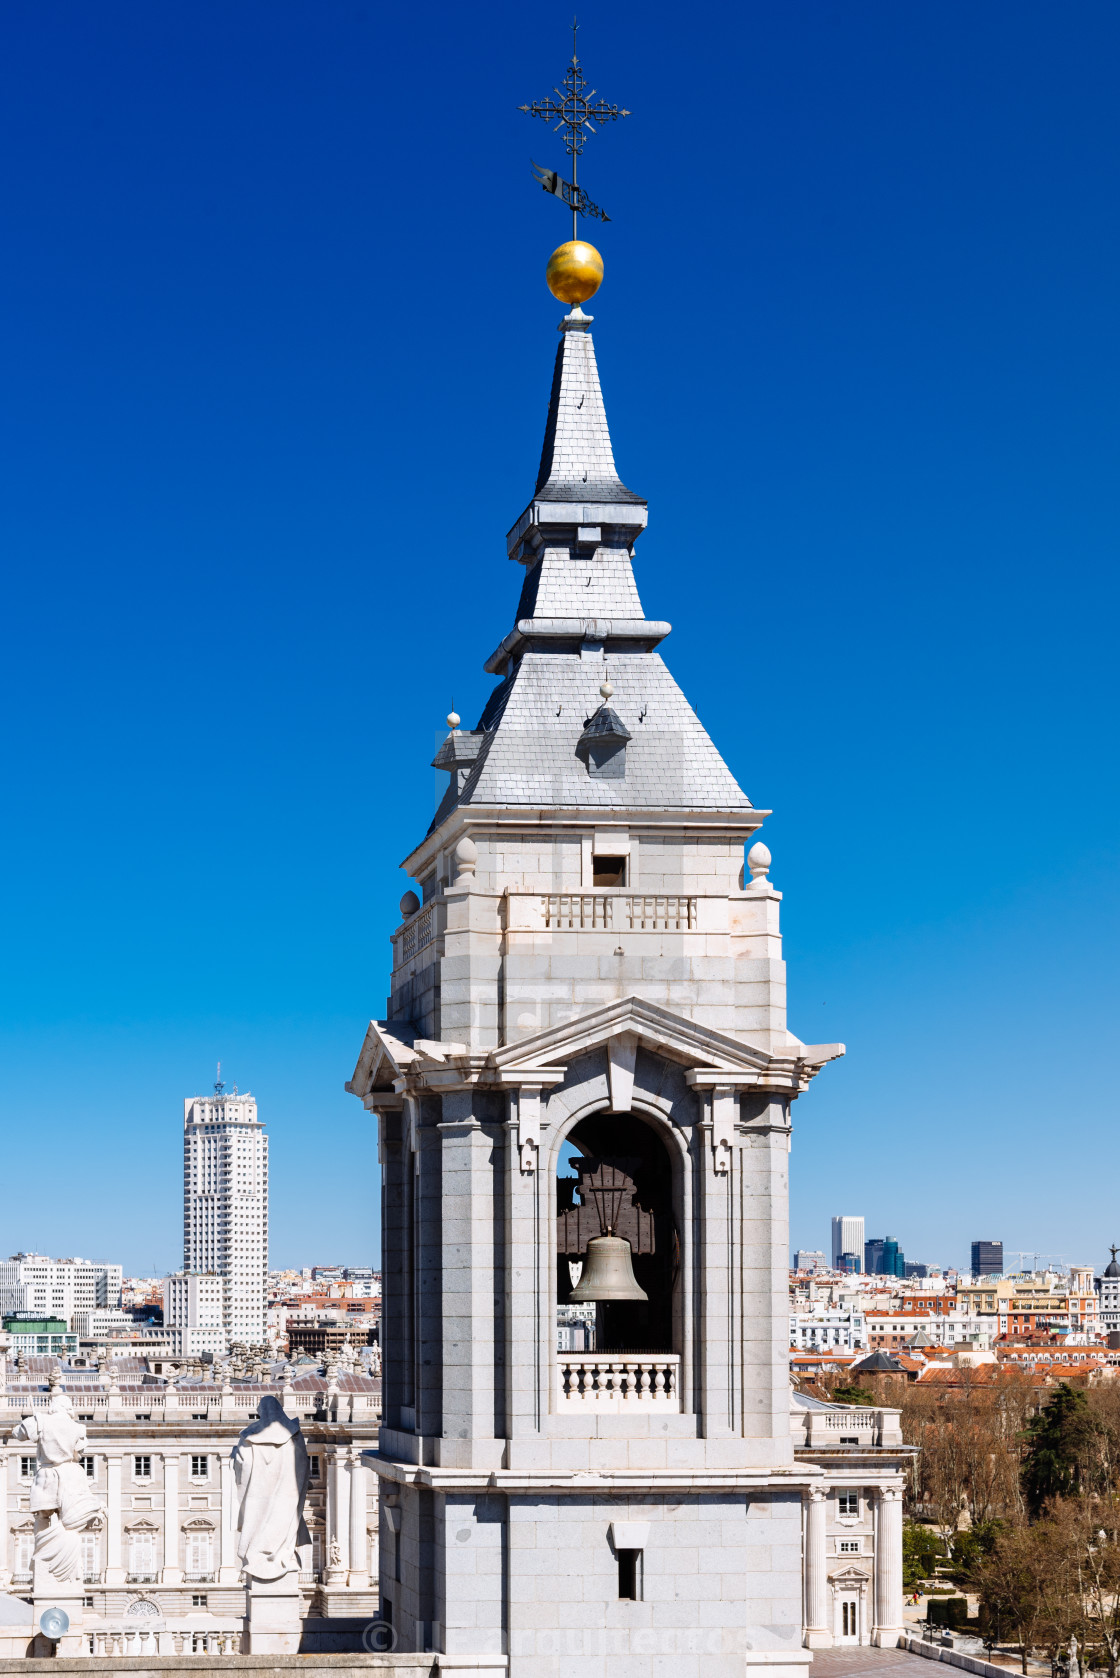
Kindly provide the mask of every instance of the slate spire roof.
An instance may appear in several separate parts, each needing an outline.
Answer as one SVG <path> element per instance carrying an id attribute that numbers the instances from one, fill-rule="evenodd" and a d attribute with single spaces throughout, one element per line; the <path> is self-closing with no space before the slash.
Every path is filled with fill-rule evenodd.
<path id="1" fill-rule="evenodd" d="M 535 495 L 506 540 L 510 556 L 526 568 L 514 624 L 484 665 L 499 680 L 474 730 L 441 748 L 437 766 L 447 769 L 451 781 L 430 829 L 438 829 L 456 808 L 642 810 L 745 814 L 753 809 L 656 650 L 671 628 L 668 622 L 646 619 L 633 574 L 633 547 L 647 520 L 646 502 L 623 485 L 617 474 L 590 329 L 591 319 L 576 306 L 562 322 Z M 607 768 L 595 737 L 609 730 L 621 749 Z M 605 678 L 611 685 L 611 706 L 601 706 L 600 691 Z"/>
<path id="2" fill-rule="evenodd" d="M 592 318 L 576 306 L 561 324 L 539 472 L 534 497 L 546 501 L 644 504 L 641 498 L 621 484 L 615 465 L 590 328 Z"/>

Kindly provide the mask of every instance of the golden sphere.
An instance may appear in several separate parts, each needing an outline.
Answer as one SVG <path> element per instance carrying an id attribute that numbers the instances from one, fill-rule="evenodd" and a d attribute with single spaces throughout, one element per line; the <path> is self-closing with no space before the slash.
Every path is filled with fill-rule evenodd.
<path id="1" fill-rule="evenodd" d="M 604 269 L 602 256 L 591 244 L 574 239 L 559 246 L 551 255 L 546 270 L 546 278 L 549 289 L 557 299 L 570 304 L 582 303 L 594 295 L 602 282 Z"/>

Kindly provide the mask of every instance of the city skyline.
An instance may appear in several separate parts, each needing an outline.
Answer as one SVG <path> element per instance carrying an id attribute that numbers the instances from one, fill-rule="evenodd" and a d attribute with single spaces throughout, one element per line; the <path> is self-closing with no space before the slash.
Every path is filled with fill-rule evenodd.
<path id="1" fill-rule="evenodd" d="M 373 1125 L 344 1093 L 356 1033 L 384 1009 L 386 942 L 405 880 L 394 835 L 424 830 L 433 810 L 432 756 L 452 700 L 471 726 L 491 685 L 473 654 L 504 607 L 509 568 L 492 535 L 535 469 L 554 323 L 539 269 L 565 218 L 530 175 L 542 133 L 516 107 L 555 79 L 559 24 L 504 4 L 476 14 L 282 16 L 253 1 L 129 18 L 15 7 L 0 26 L 10 84 L 0 120 L 13 165 L 4 218 L 15 261 L 1 274 L 9 474 L 0 543 L 14 557 L 5 692 L 17 817 L 6 825 L 0 1089 L 12 1173 L 35 1181 L 45 1132 L 55 1146 L 50 1203 L 4 1209 L 4 1247 L 100 1253 L 115 1222 L 129 1269 L 175 1268 L 177 1105 L 220 1058 L 270 1115 L 274 1257 L 292 1262 L 330 1242 L 369 1252 L 377 1217 Z M 674 673 L 765 824 L 791 961 L 791 1008 L 808 1036 L 849 1046 L 796 1127 L 792 1244 L 820 1247 L 837 1196 L 918 1257 L 961 1263 L 995 1207 L 1010 1249 L 1039 1231 L 1056 1250 L 1092 1262 L 1114 1236 L 1105 1172 L 1057 1203 L 1035 1163 L 1051 1145 L 1052 1090 L 1073 1041 L 1109 1044 L 1115 1029 L 1117 795 L 1111 761 L 1117 231 L 1099 210 L 1117 194 L 1113 79 L 1120 17 L 1092 0 L 1071 20 L 1027 0 L 1014 19 L 950 7 L 936 21 L 881 4 L 829 15 L 733 7 L 695 18 L 626 3 L 582 26 L 581 50 L 634 111 L 591 164 L 587 190 L 611 209 L 594 330 L 621 474 L 641 468 L 654 516 L 637 560 L 642 601 L 673 629 Z M 448 179 L 463 62 L 479 75 L 475 167 L 487 184 L 488 222 Z M 1079 1075 L 1080 1143 L 1107 1158 L 1116 1118 L 1106 1051 Z M 425 662 L 457 676 L 447 696 L 394 675 L 423 623 Z M 678 79 L 699 90 L 687 131 L 670 133 L 652 114 Z M 318 1175 L 322 1144 L 368 1165 L 340 1190 Z M 775 634 L 759 671 L 742 660 L 743 625 L 764 615 Z M 667 304 L 661 264 L 667 198 L 682 266 Z M 386 225 L 407 254 L 401 274 L 383 271 Z M 1032 822 L 1039 789 L 1062 800 L 1060 821 Z M 712 538 L 697 543 L 688 508 L 703 493 Z M 419 70 L 428 90 L 423 124 L 409 106 Z M 373 98 L 386 57 L 402 75 Z"/>

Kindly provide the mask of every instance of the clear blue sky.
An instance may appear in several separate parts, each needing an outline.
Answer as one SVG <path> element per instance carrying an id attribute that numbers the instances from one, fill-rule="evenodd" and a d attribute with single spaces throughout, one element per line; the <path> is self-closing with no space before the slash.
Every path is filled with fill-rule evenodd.
<path id="1" fill-rule="evenodd" d="M 372 1125 L 344 1090 L 369 1017 L 383 1012 L 402 858 L 429 821 L 436 777 L 428 765 L 450 698 L 471 722 L 491 684 L 480 664 L 510 623 L 519 579 L 502 544 L 534 481 L 559 314 L 542 274 L 566 217 L 531 181 L 528 162 L 562 163 L 559 138 L 515 109 L 561 79 L 570 12 L 546 5 L 195 0 L 189 5 L 9 0 L 0 19 L 0 305 L 4 736 L 1 1250 L 32 1244 L 159 1271 L 180 1260 L 180 1100 L 212 1082 L 214 1061 L 257 1096 L 273 1142 L 272 1251 L 276 1262 L 367 1261 L 376 1253 L 377 1169 Z M 832 1211 L 859 1212 L 916 1258 L 957 1261 L 975 1235 L 1099 1264 L 1120 1230 L 1116 1199 L 1116 700 L 1120 14 L 1112 0 L 673 5 L 626 2 L 584 8 L 580 44 L 592 83 L 636 114 L 589 142 L 583 178 L 614 218 L 600 235 L 608 276 L 594 307 L 599 358 L 621 472 L 652 506 L 637 571 L 646 612 L 675 622 L 667 659 L 767 824 L 788 943 L 791 1025 L 804 1038 L 850 1045 L 795 1109 L 793 1243 L 823 1247 Z"/>

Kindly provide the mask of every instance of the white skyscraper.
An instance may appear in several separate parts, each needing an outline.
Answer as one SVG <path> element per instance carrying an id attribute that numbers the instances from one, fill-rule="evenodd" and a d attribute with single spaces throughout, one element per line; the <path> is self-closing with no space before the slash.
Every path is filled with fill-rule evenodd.
<path id="1" fill-rule="evenodd" d="M 858 1258 L 860 1271 L 863 1267 L 865 1238 L 865 1221 L 863 1216 L 838 1215 L 832 1217 L 832 1268 L 841 1268 L 841 1258 L 843 1254 L 852 1254 Z"/>
<path id="2" fill-rule="evenodd" d="M 219 1082 L 212 1095 L 184 1099 L 184 1274 L 221 1277 L 223 1285 L 224 1332 L 227 1341 L 261 1345 L 265 1341 L 268 1256 L 268 1139 L 258 1119 L 256 1103 L 249 1093 L 226 1092 Z M 201 1307 L 203 1290 L 177 1290 L 185 1307 L 191 1298 Z M 199 1328 L 207 1325 L 188 1321 L 177 1326 Z"/>

